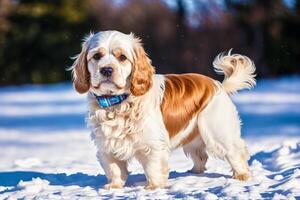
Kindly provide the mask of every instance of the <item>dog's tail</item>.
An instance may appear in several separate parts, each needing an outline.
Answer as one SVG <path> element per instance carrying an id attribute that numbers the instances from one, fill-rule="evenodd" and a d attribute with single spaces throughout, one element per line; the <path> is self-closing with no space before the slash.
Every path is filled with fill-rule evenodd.
<path id="1" fill-rule="evenodd" d="M 226 92 L 230 94 L 233 94 L 242 89 L 250 89 L 254 87 L 256 83 L 255 76 L 255 66 L 252 60 L 246 56 L 245 56 L 238 54 L 231 54 L 231 50 L 226 54 L 222 53 L 218 55 L 215 59 L 213 63 L 214 70 L 219 74 L 223 74 L 224 75 L 224 79 L 222 83 L 223 86 Z"/>

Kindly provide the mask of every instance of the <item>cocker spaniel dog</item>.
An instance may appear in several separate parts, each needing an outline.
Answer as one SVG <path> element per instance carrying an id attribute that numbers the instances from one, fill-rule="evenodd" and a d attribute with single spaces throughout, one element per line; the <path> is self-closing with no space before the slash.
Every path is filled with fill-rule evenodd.
<path id="1" fill-rule="evenodd" d="M 169 74 L 163 75 L 155 74 L 155 70 L 143 48 L 140 40 L 133 34 L 126 34 L 116 31 L 103 31 L 95 34 L 91 34 L 83 41 L 81 53 L 75 57 L 75 61 L 71 68 L 73 73 L 73 81 L 76 91 L 80 93 L 87 93 L 89 109 L 87 122 L 92 132 L 91 134 L 97 148 L 97 156 L 109 182 L 103 188 L 123 188 L 128 174 L 127 165 L 132 158 L 136 158 L 142 165 L 147 179 L 146 189 L 164 188 L 167 184 L 168 174 L 168 163 L 170 152 L 178 147 L 182 147 L 186 155 L 193 160 L 194 165 L 191 171 L 195 173 L 202 173 L 205 169 L 205 165 L 209 154 L 228 161 L 233 170 L 233 178 L 240 180 L 248 180 L 251 176 L 247 162 L 249 157 L 245 143 L 241 138 L 240 120 L 236 108 L 229 96 L 241 89 L 254 87 L 255 83 L 254 75 L 255 69 L 254 63 L 246 56 L 231 53 L 218 55 L 213 63 L 216 72 L 225 75 L 222 83 L 205 76 L 196 73 L 180 74 Z"/>

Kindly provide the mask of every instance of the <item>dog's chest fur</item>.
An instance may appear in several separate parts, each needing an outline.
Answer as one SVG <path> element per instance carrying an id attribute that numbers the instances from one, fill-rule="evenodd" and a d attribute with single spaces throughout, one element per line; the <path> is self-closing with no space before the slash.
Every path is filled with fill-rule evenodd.
<path id="1" fill-rule="evenodd" d="M 140 146 L 142 130 L 143 117 L 140 111 L 142 105 L 138 102 L 130 102 L 130 100 L 119 105 L 115 106 L 110 109 L 100 109 L 97 104 L 97 102 L 90 98 L 90 111 L 87 120 L 90 127 L 92 131 L 92 137 L 94 140 L 96 145 L 107 153 L 112 154 L 121 160 L 127 160 L 131 158 L 137 151 L 142 150 Z"/>
<path id="2" fill-rule="evenodd" d="M 164 81 L 159 78 L 155 78 L 161 81 L 155 81 L 153 87 L 145 96 L 139 97 L 129 96 L 127 100 L 118 105 L 112 107 L 108 109 L 101 109 L 98 104 L 93 95 L 88 95 L 89 109 L 89 113 L 87 117 L 87 122 L 92 131 L 92 137 L 98 149 L 112 155 L 121 160 L 127 160 L 135 156 L 137 153 L 142 154 L 149 154 L 152 150 L 163 149 L 169 149 L 169 140 L 167 132 L 165 128 L 160 110 L 161 96 L 162 92 L 161 83 Z"/>

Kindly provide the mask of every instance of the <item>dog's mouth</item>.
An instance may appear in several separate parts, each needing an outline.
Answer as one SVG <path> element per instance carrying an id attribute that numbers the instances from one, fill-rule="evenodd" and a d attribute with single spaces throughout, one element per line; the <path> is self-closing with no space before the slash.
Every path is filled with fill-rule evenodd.
<path id="1" fill-rule="evenodd" d="M 110 78 L 106 78 L 106 79 L 100 81 L 100 83 L 96 85 L 93 85 L 91 86 L 93 91 L 96 93 L 101 93 L 103 95 L 114 95 L 118 93 L 118 91 L 123 90 L 124 90 L 124 86 L 121 86 L 119 85 Z"/>
<path id="2" fill-rule="evenodd" d="M 114 88 L 119 89 L 118 85 L 112 80 L 110 79 L 105 79 L 107 80 L 103 80 L 99 83 L 98 87 L 103 89 L 110 88 Z"/>
<path id="3" fill-rule="evenodd" d="M 107 78 L 103 80 L 101 80 L 97 85 L 93 85 L 91 86 L 95 89 L 99 89 L 100 88 L 102 84 L 110 84 L 117 85 L 110 79 L 112 78 Z"/>
<path id="4" fill-rule="evenodd" d="M 109 78 L 105 78 L 104 80 L 100 81 L 100 84 L 98 85 L 100 85 L 104 83 L 108 83 L 108 84 L 110 83 L 114 84 L 114 82 L 113 82 L 111 77 L 107 77 Z"/>

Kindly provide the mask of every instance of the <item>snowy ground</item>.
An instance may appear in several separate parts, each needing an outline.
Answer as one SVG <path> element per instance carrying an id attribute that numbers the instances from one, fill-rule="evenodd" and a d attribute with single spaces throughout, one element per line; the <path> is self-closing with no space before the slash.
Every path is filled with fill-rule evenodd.
<path id="1" fill-rule="evenodd" d="M 95 148 L 89 138 L 89 131 L 84 124 L 84 117 L 86 108 L 85 97 L 76 94 L 69 83 L 43 86 L 36 86 L 6 87 L 0 89 L 0 199 L 104 199 L 137 199 L 183 199 L 215 199 L 219 198 L 230 199 L 234 197 L 238 199 L 287 199 L 300 199 L 300 77 L 290 77 L 277 80 L 269 80 L 259 81 L 256 89 L 250 92 L 242 92 L 234 97 L 244 122 L 243 131 L 243 136 L 248 144 L 251 155 L 250 166 L 254 176 L 252 180 L 247 182 L 240 182 L 231 178 L 230 168 L 226 162 L 209 158 L 206 172 L 201 175 L 195 175 L 187 172 L 192 166 L 191 161 L 184 156 L 181 150 L 174 151 L 170 161 L 170 175 L 168 187 L 162 190 L 150 191 L 144 190 L 145 178 L 141 167 L 137 162 L 133 161 L 130 166 L 131 173 L 124 189 L 120 190 L 107 191 L 102 188 L 106 181 L 103 171 L 96 160 Z"/>

